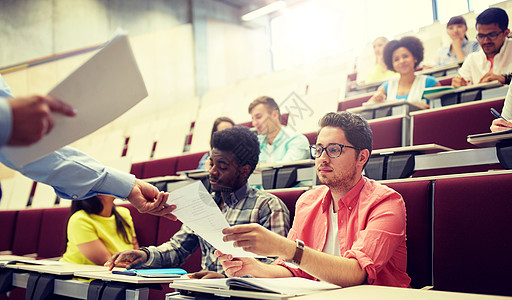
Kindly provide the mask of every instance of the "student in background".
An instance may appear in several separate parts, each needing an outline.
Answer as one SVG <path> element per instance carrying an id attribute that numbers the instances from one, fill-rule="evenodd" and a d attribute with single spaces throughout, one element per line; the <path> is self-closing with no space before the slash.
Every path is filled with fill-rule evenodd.
<path id="1" fill-rule="evenodd" d="M 259 164 L 285 163 L 310 158 L 309 151 L 309 141 L 304 135 L 296 132 L 290 128 L 281 125 L 280 119 L 281 117 L 279 107 L 273 98 L 267 96 L 263 96 L 254 100 L 249 106 L 248 110 L 252 120 L 252 124 L 257 130 L 260 147 Z"/>
<path id="2" fill-rule="evenodd" d="M 388 68 L 400 74 L 400 77 L 391 79 L 381 85 L 373 96 L 369 99 L 368 103 L 374 103 L 383 102 L 387 100 L 394 100 L 405 99 L 408 101 L 416 103 L 424 108 L 428 108 L 429 104 L 428 100 L 422 99 L 423 91 L 427 88 L 441 85 L 436 78 L 426 75 L 415 75 L 416 67 L 422 62 L 424 55 L 424 50 L 422 42 L 417 37 L 408 36 L 400 39 L 389 42 L 384 49 L 384 60 Z"/>
<path id="3" fill-rule="evenodd" d="M 138 249 L 139 247 L 136 237 L 133 223 L 129 209 L 122 207 L 116 207 L 114 203 L 115 197 L 106 195 L 99 195 L 83 200 L 73 201 L 71 205 L 71 216 L 68 222 L 67 231 L 68 242 L 66 251 L 60 261 L 65 262 L 79 264 L 87 264 L 102 265 L 116 252 L 132 249 Z"/>
<path id="4" fill-rule="evenodd" d="M 410 279 L 406 272 L 407 262 L 406 233 L 406 209 L 402 196 L 390 188 L 363 176 L 362 172 L 371 154 L 372 148 L 372 133 L 368 122 L 358 115 L 347 112 L 326 114 L 320 121 L 320 128 L 316 144 L 311 147 L 311 154 L 315 159 L 317 174 L 322 186 L 301 195 L 296 204 L 296 213 L 288 238 L 276 235 L 256 224 L 238 225 L 223 229 L 225 243 L 233 241 L 235 246 L 259 255 L 281 257 L 274 264 L 266 264 L 251 258 L 237 258 L 215 251 L 228 276 L 281 277 L 301 277 L 326 281 L 344 287 L 363 284 L 409 287 Z M 285 260 L 294 264 L 290 265 Z"/>
<path id="5" fill-rule="evenodd" d="M 505 101 L 504 102 L 504 106 L 502 111 L 501 114 L 503 118 L 498 118 L 494 119 L 490 128 L 491 132 L 497 132 L 512 129 L 512 85 L 509 85 L 509 89 L 506 95 Z"/>
<path id="6" fill-rule="evenodd" d="M 483 11 L 476 19 L 477 38 L 482 50 L 468 55 L 465 60 L 459 71 L 459 76 L 454 77 L 452 81 L 452 86 L 457 87 L 494 81 L 498 81 L 503 84 L 509 84 L 512 77 L 512 45 L 510 41 L 507 37 L 510 32 L 508 25 L 509 20 L 506 12 L 500 8 L 489 8 Z"/>
<path id="7" fill-rule="evenodd" d="M 213 136 L 215 132 L 223 130 L 235 126 L 235 125 L 234 121 L 227 117 L 218 117 L 214 122 L 212 129 L 210 143 L 210 149 L 212 149 L 212 142 Z M 198 166 L 198 169 L 202 169 L 209 170 L 209 169 L 211 165 L 210 155 L 210 151 L 206 153 L 205 153 L 201 159 Z"/>
<path id="8" fill-rule="evenodd" d="M 374 40 L 373 45 L 373 49 L 376 61 L 374 66 L 367 75 L 364 83 L 369 83 L 382 81 L 394 76 L 398 74 L 388 69 L 384 61 L 383 55 L 383 51 L 388 42 L 388 39 L 384 37 L 379 37 Z"/>
<path id="9" fill-rule="evenodd" d="M 450 18 L 447 24 L 447 33 L 452 41 L 450 45 L 445 47 L 440 48 L 438 52 L 437 65 L 446 65 L 463 62 L 467 55 L 471 53 L 476 52 L 480 49 L 478 42 L 468 40 L 466 33 L 467 31 L 467 24 L 465 20 L 462 16 L 457 16 Z"/>

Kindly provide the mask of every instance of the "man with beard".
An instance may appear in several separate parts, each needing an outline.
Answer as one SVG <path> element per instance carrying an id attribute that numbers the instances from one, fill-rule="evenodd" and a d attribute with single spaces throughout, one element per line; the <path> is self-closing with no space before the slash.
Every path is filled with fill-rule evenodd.
<path id="1" fill-rule="evenodd" d="M 488 8 L 479 15 L 476 20 L 476 27 L 477 33 L 476 38 L 481 47 L 480 51 L 469 54 L 459 70 L 459 76 L 454 77 L 452 81 L 452 86 L 457 87 L 494 81 L 498 81 L 503 84 L 509 84 L 512 77 L 512 46 L 510 40 L 507 38 L 510 32 L 508 28 L 508 17 L 506 11 L 500 8 Z"/>
<path id="2" fill-rule="evenodd" d="M 255 168 L 258 162 L 259 148 L 257 137 L 248 128 L 236 126 L 215 133 L 212 140 L 211 165 L 209 172 L 211 188 L 214 192 L 213 196 L 220 209 L 230 225 L 255 223 L 280 236 L 286 236 L 289 230 L 290 219 L 289 212 L 285 204 L 274 195 L 249 187 L 247 182 L 248 178 Z M 115 266 L 122 266 L 127 268 L 142 267 L 160 268 L 181 266 L 189 256 L 195 252 L 197 248 L 201 246 L 202 256 L 202 272 L 196 277 L 215 277 L 220 275 L 214 272 L 224 273 L 222 267 L 214 253 L 215 248 L 195 233 L 186 225 L 182 225 L 181 229 L 168 241 L 159 246 L 142 247 L 138 250 L 131 250 L 115 253 L 105 265 L 111 268 Z"/>
<path id="3" fill-rule="evenodd" d="M 234 245 L 259 255 L 281 257 L 274 264 L 266 264 L 250 258 L 236 258 L 216 252 L 228 276 L 281 277 L 297 276 L 326 281 L 343 287 L 364 284 L 370 284 L 403 287 L 409 287 L 410 279 L 406 272 L 407 257 L 406 242 L 406 215 L 405 204 L 400 194 L 391 189 L 363 176 L 362 172 L 372 151 L 372 133 L 368 123 L 358 115 L 347 112 L 329 113 L 320 120 L 320 128 L 316 145 L 311 146 L 311 153 L 315 160 L 317 174 L 323 186 L 302 195 L 297 202 L 295 219 L 287 239 L 275 234 L 256 224 L 241 225 L 228 228 L 223 231 L 225 241 L 234 241 Z M 284 262 L 292 262 L 293 266 Z"/>

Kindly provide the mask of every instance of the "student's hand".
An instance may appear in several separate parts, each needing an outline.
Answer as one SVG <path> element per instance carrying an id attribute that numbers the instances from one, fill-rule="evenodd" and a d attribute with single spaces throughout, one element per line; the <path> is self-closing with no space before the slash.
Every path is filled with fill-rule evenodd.
<path id="1" fill-rule="evenodd" d="M 494 120 L 493 120 L 492 124 L 490 128 L 491 132 L 498 132 L 507 130 L 512 128 L 512 122 L 503 120 L 502 118 L 498 118 Z"/>
<path id="2" fill-rule="evenodd" d="M 296 246 L 294 242 L 278 234 L 271 231 L 257 223 L 253 223 L 249 224 L 237 225 L 226 228 L 221 232 L 224 234 L 223 240 L 224 242 L 233 241 L 233 245 L 236 247 L 241 247 L 246 251 L 265 256 L 278 256 L 287 259 L 291 259 L 294 255 Z"/>
<path id="3" fill-rule="evenodd" d="M 112 257 L 103 265 L 107 267 L 111 270 L 115 267 L 124 267 L 127 269 L 135 268 L 140 266 L 146 262 L 148 258 L 145 252 L 140 250 L 125 250 L 127 251 L 118 252 L 112 255 Z"/>
<path id="4" fill-rule="evenodd" d="M 459 76 L 454 76 L 452 80 L 452 87 L 456 87 L 467 86 L 468 84 L 468 82 L 463 78 Z"/>
<path id="5" fill-rule="evenodd" d="M 53 128 L 54 124 L 53 113 L 57 113 L 72 117 L 76 115 L 74 109 L 68 104 L 59 100 L 46 96 L 33 95 L 33 96 L 7 99 L 12 111 L 12 132 L 7 144 L 13 146 L 28 146 L 38 141 L 50 132 Z"/>
<path id="6" fill-rule="evenodd" d="M 217 257 L 227 275 L 231 277 L 236 277 L 248 275 L 255 275 L 258 264 L 262 263 L 253 258 L 247 258 L 249 257 L 241 258 L 233 258 L 233 256 L 224 254 L 217 249 L 214 253 Z"/>
<path id="7" fill-rule="evenodd" d="M 194 279 L 207 279 L 222 278 L 226 278 L 226 276 L 217 272 L 211 271 L 198 271 L 200 272 L 190 273 L 192 274 L 187 274 L 188 277 Z"/>
<path id="8" fill-rule="evenodd" d="M 167 205 L 166 203 L 170 193 L 159 192 L 157 188 L 150 184 L 137 178 L 131 192 L 127 198 L 127 200 L 131 202 L 134 207 L 138 209 L 142 213 L 148 213 L 159 216 L 162 216 L 171 220 L 177 220 L 176 216 L 171 213 L 176 207 L 175 205 Z"/>
<path id="9" fill-rule="evenodd" d="M 386 100 L 386 96 L 383 92 L 379 91 L 378 91 L 367 101 L 370 103 L 380 103 L 385 101 Z"/>
<path id="10" fill-rule="evenodd" d="M 482 77 L 479 83 L 484 83 L 493 81 L 497 81 L 496 80 L 503 84 L 505 83 L 505 77 L 501 75 L 495 74 L 491 72 L 488 72 Z"/>

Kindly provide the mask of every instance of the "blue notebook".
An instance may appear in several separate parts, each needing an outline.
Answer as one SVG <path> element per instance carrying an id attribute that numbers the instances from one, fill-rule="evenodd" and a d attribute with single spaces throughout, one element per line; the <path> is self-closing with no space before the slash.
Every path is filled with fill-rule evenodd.
<path id="1" fill-rule="evenodd" d="M 134 272 L 138 275 L 144 277 L 182 277 L 180 276 L 188 273 L 184 269 L 178 268 L 164 268 L 162 269 L 138 269 L 128 270 Z"/>

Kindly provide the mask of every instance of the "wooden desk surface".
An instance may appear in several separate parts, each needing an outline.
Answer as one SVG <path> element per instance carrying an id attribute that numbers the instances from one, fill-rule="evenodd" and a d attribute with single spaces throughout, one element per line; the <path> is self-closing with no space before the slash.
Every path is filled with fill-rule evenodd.
<path id="1" fill-rule="evenodd" d="M 426 290 L 406 288 L 400 288 L 366 285 L 358 286 L 323 292 L 315 293 L 304 296 L 293 298 L 299 300 L 319 299 L 326 300 L 336 299 L 351 300 L 372 300 L 376 299 L 383 300 L 408 300 L 412 299 L 419 300 L 446 300 L 444 299 L 453 300 L 502 300 L 511 300 L 511 297 L 461 293 L 437 291 L 433 290 Z"/>
<path id="2" fill-rule="evenodd" d="M 108 268 L 103 266 L 91 265 L 72 264 L 52 265 L 38 265 L 20 264 L 15 265 L 8 265 L 5 267 L 9 268 L 27 271 L 37 272 L 41 273 L 57 275 L 62 276 L 74 275 L 74 273 L 78 271 L 97 272 L 105 272 Z M 125 270 L 122 268 L 116 268 L 116 270 Z"/>
<path id="3" fill-rule="evenodd" d="M 426 153 L 434 153 L 444 151 L 450 151 L 454 149 L 452 149 L 441 145 L 433 144 L 425 144 L 423 145 L 418 145 L 402 147 L 390 148 L 381 149 L 373 150 L 372 152 L 372 156 L 375 155 L 379 155 L 396 153 L 414 151 L 422 151 Z"/>
<path id="4" fill-rule="evenodd" d="M 423 108 L 415 103 L 404 100 L 393 100 L 389 101 L 385 101 L 381 103 L 374 103 L 352 108 L 347 109 L 348 112 L 355 113 L 359 113 L 363 111 L 379 109 L 380 108 L 390 107 L 402 105 L 407 105 L 409 106 L 411 111 L 418 110 L 423 110 Z"/>
<path id="5" fill-rule="evenodd" d="M 474 90 L 481 89 L 481 90 L 499 87 L 503 85 L 498 81 L 493 81 L 491 82 L 490 82 L 460 87 L 441 91 L 428 94 L 424 94 L 424 97 L 431 100 L 440 98 L 440 97 L 445 95 L 459 93 Z"/>

